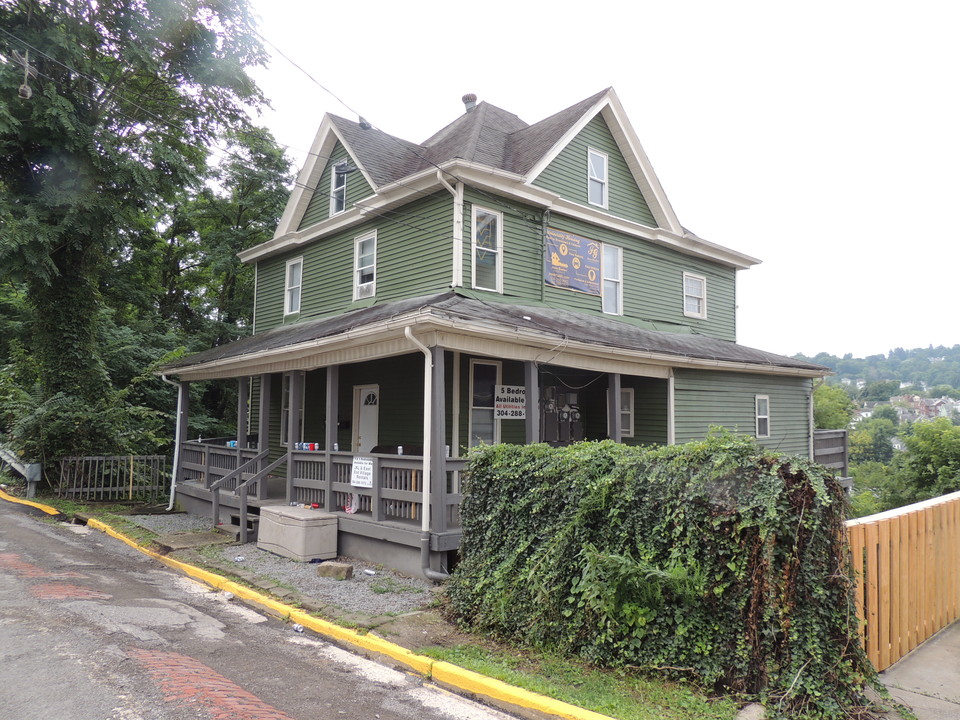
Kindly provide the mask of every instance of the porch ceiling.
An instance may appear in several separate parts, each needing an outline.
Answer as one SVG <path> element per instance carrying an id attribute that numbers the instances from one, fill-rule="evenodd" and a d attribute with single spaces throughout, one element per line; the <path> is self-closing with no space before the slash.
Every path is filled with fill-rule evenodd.
<path id="1" fill-rule="evenodd" d="M 562 365 L 599 371 L 667 378 L 674 368 L 683 367 L 820 378 L 831 372 L 825 367 L 695 334 L 661 331 L 604 316 L 591 316 L 563 310 L 486 301 L 451 292 L 397 301 L 264 332 L 166 364 L 160 371 L 187 380 L 223 378 L 320 367 L 406 354 L 417 351 L 403 335 L 404 327 L 410 326 L 424 344 L 496 357 Z"/>

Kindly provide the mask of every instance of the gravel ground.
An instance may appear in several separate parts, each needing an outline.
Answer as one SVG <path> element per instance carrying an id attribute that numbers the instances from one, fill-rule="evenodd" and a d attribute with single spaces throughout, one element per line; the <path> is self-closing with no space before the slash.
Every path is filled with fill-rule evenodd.
<path id="1" fill-rule="evenodd" d="M 353 565 L 353 579 L 340 581 L 316 576 L 317 564 L 299 562 L 259 549 L 255 543 L 240 544 L 236 543 L 218 548 L 221 561 L 243 569 L 348 612 L 373 616 L 396 615 L 420 609 L 432 603 L 434 586 L 429 580 L 403 575 L 383 566 L 351 558 L 342 557 L 337 560 Z M 210 530 L 210 518 L 180 513 L 165 515 L 137 515 L 128 517 L 131 521 L 159 534 L 200 530 Z"/>

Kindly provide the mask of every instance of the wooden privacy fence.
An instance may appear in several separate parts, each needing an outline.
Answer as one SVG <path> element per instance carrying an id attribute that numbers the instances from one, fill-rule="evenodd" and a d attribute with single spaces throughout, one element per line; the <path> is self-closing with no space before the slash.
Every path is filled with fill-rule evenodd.
<path id="1" fill-rule="evenodd" d="M 163 499 L 169 487 L 169 477 L 166 457 L 161 455 L 143 456 L 115 456 L 67 457 L 62 459 L 60 465 L 60 480 L 56 489 L 58 497 L 88 500 L 137 500 L 147 502 L 157 502 Z"/>
<path id="2" fill-rule="evenodd" d="M 878 514 L 848 521 L 847 528 L 854 568 L 858 581 L 855 589 L 861 636 L 867 655 L 878 671 L 884 670 L 938 631 L 960 618 L 960 491 L 941 497 Z"/>

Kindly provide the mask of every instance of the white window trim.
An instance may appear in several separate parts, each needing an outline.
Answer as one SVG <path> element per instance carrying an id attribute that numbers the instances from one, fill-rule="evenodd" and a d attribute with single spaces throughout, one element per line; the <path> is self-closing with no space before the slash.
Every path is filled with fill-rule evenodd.
<path id="1" fill-rule="evenodd" d="M 601 308 L 604 313 L 621 316 L 624 314 L 623 305 L 623 248 L 604 243 L 602 247 L 601 262 Z M 615 313 L 606 308 L 605 297 L 605 283 L 609 280 L 617 283 L 617 309 Z M 608 269 L 606 266 L 606 252 L 608 248 L 614 248 L 617 252 L 617 275 L 614 277 L 608 277 Z"/>
<path id="2" fill-rule="evenodd" d="M 283 373 L 281 377 L 281 400 L 280 423 L 280 444 L 283 448 L 288 446 L 289 398 L 289 392 L 291 376 L 289 373 Z M 299 438 L 296 442 L 303 442 L 306 380 L 304 375 L 301 379 L 301 394 L 299 420 Z"/>
<path id="3" fill-rule="evenodd" d="M 635 429 L 635 389 L 630 387 L 621 387 L 620 391 L 621 395 L 626 394 L 629 396 L 629 427 L 621 425 L 621 438 L 630 438 L 634 437 Z M 611 429 L 609 423 L 609 396 L 607 400 L 608 410 L 608 424 L 607 431 L 609 436 Z M 624 413 L 622 398 L 620 407 L 621 421 Z"/>
<path id="4" fill-rule="evenodd" d="M 472 289 L 482 290 L 499 293 L 503 293 L 503 232 L 503 213 L 475 205 L 471 209 L 471 265 Z M 496 288 L 481 287 L 477 283 L 477 212 L 493 215 L 497 217 L 497 235 L 496 240 L 497 244 L 496 257 Z M 492 252 L 488 249 L 483 249 L 487 252 Z"/>
<path id="5" fill-rule="evenodd" d="M 335 170 L 339 166 L 348 164 L 346 160 L 342 160 L 334 163 L 331 169 L 330 200 L 330 216 L 332 217 L 345 211 L 347 207 L 347 173 L 339 174 Z M 342 195 L 343 208 L 337 209 L 338 199 Z M 337 184 L 338 179 L 342 179 L 342 186 Z"/>
<path id="6" fill-rule="evenodd" d="M 767 438 L 771 437 L 771 421 L 770 417 L 771 413 L 770 400 L 769 395 L 758 395 L 755 395 L 755 434 L 757 438 Z M 760 428 L 760 423 L 761 419 L 766 419 L 766 433 L 761 435 Z M 766 405 L 766 414 L 760 413 L 760 404 L 763 400 Z"/>
<path id="7" fill-rule="evenodd" d="M 303 257 L 302 256 L 289 260 L 285 263 L 284 278 L 284 315 L 298 314 L 301 310 L 302 306 L 303 276 Z M 300 264 L 300 284 L 295 286 L 290 284 L 290 268 L 296 264 Z M 295 287 L 298 291 L 296 308 L 292 308 L 291 297 L 291 292 Z"/>
<path id="8" fill-rule="evenodd" d="M 588 204 L 606 209 L 608 208 L 609 188 L 609 157 L 607 153 L 588 147 L 587 180 L 587 196 Z M 591 156 L 596 156 L 603 159 L 605 175 L 603 179 L 593 177 L 592 170 Z M 602 183 L 602 202 L 598 204 L 591 201 L 590 183 L 595 180 Z"/>
<path id="9" fill-rule="evenodd" d="M 707 277 L 688 272 L 684 272 L 682 281 L 683 311 L 685 316 L 694 318 L 707 319 Z M 687 278 L 699 280 L 702 286 L 701 306 L 702 310 L 698 313 L 688 311 L 687 306 Z M 691 295 L 688 297 L 696 297 Z"/>
<path id="10" fill-rule="evenodd" d="M 375 296 L 376 292 L 377 268 L 377 231 L 375 230 L 355 238 L 354 243 L 353 299 L 354 301 Z M 369 239 L 373 239 L 373 261 L 372 266 L 363 266 L 366 267 L 372 267 L 374 280 L 370 282 L 361 284 L 359 280 L 361 267 L 360 264 L 360 249 L 361 243 Z"/>
<path id="11" fill-rule="evenodd" d="M 498 361 L 493 361 L 477 359 L 471 359 L 469 366 L 468 409 L 468 446 L 472 447 L 474 444 L 473 421 L 473 409 L 487 410 L 487 408 L 477 408 L 473 405 L 474 391 L 474 367 L 477 365 L 488 365 L 496 367 L 495 391 L 497 385 L 502 384 L 502 363 Z M 493 423 L 494 435 L 493 444 L 498 444 L 501 440 L 501 423 L 500 419 L 496 417 L 495 408 L 491 406 L 490 411 L 494 414 Z"/>

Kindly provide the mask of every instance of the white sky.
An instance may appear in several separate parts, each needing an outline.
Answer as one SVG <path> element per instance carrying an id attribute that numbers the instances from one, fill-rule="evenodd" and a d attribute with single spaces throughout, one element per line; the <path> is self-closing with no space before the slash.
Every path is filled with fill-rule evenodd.
<path id="1" fill-rule="evenodd" d="M 864 357 L 893 349 L 960 344 L 956 285 L 960 272 L 960 227 L 955 210 L 960 190 L 960 3 L 952 1 L 810 0 L 804 2 L 685 0 L 579 2 L 524 0 L 455 3 L 448 0 L 335 2 L 327 0 L 253 0 L 263 35 L 344 102 L 350 110 L 279 56 L 256 78 L 275 108 L 261 119 L 300 164 L 326 111 L 355 120 L 358 113 L 387 133 L 419 143 L 464 112 L 460 96 L 470 92 L 533 123 L 613 85 L 682 224 L 705 239 L 751 255 L 764 262 L 738 274 L 738 342 L 781 354 L 829 352 Z"/>

